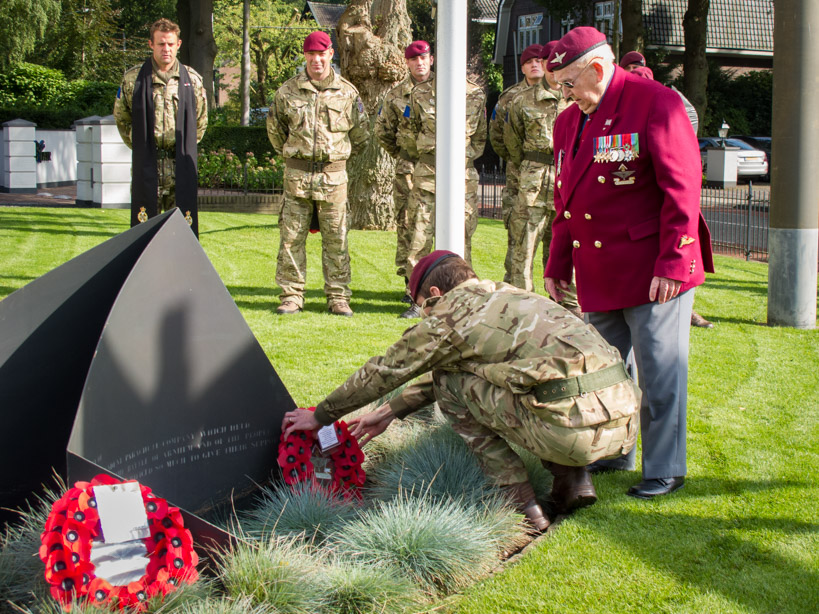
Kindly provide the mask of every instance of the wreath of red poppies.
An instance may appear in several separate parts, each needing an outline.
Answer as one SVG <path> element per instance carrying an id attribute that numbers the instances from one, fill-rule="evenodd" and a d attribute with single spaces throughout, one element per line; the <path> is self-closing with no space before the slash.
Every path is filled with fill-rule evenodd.
<path id="1" fill-rule="evenodd" d="M 148 487 L 140 484 L 151 536 L 144 540 L 149 561 L 144 575 L 140 580 L 121 586 L 112 585 L 104 579 L 95 576 L 95 567 L 90 561 L 92 542 L 102 536 L 93 486 L 117 484 L 122 482 L 102 473 L 88 482 L 78 482 L 53 504 L 41 536 L 40 557 L 45 564 L 45 577 L 51 588 L 51 594 L 69 612 L 72 602 L 84 599 L 96 605 L 117 603 L 120 609 L 132 608 L 138 611 L 144 610 L 148 600 L 158 595 L 163 597 L 174 590 L 182 583 L 193 584 L 198 578 L 196 567 L 199 558 L 193 548 L 193 539 L 189 530 L 185 529 L 183 519 L 178 508 L 168 506 L 166 500 L 155 496 Z"/>
<path id="2" fill-rule="evenodd" d="M 340 494 L 346 498 L 352 496 L 361 497 L 359 489 L 364 483 L 366 475 L 362 468 L 365 456 L 356 438 L 351 436 L 347 424 L 343 421 L 338 421 L 333 424 L 340 444 L 330 451 L 332 467 L 332 481 L 330 487 L 331 492 Z M 313 448 L 317 440 L 312 431 L 293 431 L 286 439 L 282 433 L 279 446 L 278 463 L 282 470 L 285 483 L 291 486 L 309 480 L 316 483 L 314 466 L 311 460 Z M 309 410 L 314 411 L 314 406 Z"/>

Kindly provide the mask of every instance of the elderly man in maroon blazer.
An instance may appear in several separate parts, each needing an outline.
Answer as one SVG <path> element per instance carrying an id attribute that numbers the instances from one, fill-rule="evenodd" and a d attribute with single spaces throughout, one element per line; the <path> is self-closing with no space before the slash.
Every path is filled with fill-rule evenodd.
<path id="1" fill-rule="evenodd" d="M 713 269 L 709 231 L 700 212 L 701 167 L 698 145 L 678 93 L 657 83 L 630 74 L 614 64 L 614 57 L 604 35 L 594 28 L 580 27 L 570 31 L 554 47 L 547 61 L 565 96 L 577 101 L 558 117 L 554 131 L 556 183 L 553 234 L 544 287 L 558 301 L 575 271 L 580 306 L 600 333 L 625 356 L 633 349 L 643 396 L 641 416 L 642 458 L 642 482 L 628 490 L 628 494 L 645 499 L 667 494 L 683 486 L 686 469 L 686 417 L 689 326 L 695 289 Z M 634 451 L 629 456 L 605 461 L 591 470 L 634 469 Z"/>

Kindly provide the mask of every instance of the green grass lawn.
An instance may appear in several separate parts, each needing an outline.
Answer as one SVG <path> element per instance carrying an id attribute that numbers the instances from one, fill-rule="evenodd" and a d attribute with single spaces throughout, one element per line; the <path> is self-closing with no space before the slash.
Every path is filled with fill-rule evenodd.
<path id="1" fill-rule="evenodd" d="M 717 257 L 717 270 L 697 292 L 696 309 L 716 324 L 713 330 L 692 329 L 688 425 L 688 478 L 684 489 L 664 499 L 645 502 L 625 496 L 625 490 L 639 479 L 639 473 L 595 476 L 600 502 L 563 521 L 557 530 L 514 565 L 447 602 L 438 611 L 481 614 L 489 612 L 738 612 L 755 614 L 819 612 L 819 540 L 817 534 L 819 438 L 819 332 L 766 327 L 767 265 Z M 277 318 L 274 279 L 278 234 L 276 217 L 244 214 L 204 213 L 200 216 L 201 244 L 297 404 L 314 405 L 371 355 L 379 353 L 396 339 L 409 322 L 398 319 L 402 282 L 394 273 L 395 233 L 351 231 L 354 319 L 328 316 L 322 290 L 319 235 L 311 235 L 308 242 L 308 293 L 303 315 Z M 128 227 L 127 211 L 0 207 L 0 298 Z M 480 277 L 501 278 L 506 233 L 499 221 L 482 220 L 473 241 L 474 265 Z"/>

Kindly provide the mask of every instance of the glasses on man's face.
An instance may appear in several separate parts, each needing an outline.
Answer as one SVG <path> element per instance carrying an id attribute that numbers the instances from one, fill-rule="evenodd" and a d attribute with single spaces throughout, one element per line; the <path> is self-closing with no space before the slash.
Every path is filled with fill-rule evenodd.
<path id="1" fill-rule="evenodd" d="M 594 58 L 583 68 L 573 80 L 562 82 L 558 81 L 557 84 L 558 86 L 567 88 L 568 89 L 574 89 L 576 82 L 581 76 L 589 66 L 591 66 L 596 58 Z"/>

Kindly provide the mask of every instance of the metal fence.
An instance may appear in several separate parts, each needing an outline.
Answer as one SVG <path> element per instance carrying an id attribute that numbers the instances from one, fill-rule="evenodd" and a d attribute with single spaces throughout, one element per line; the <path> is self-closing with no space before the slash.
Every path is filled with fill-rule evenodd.
<path id="1" fill-rule="evenodd" d="M 768 239 L 770 196 L 769 187 L 756 188 L 750 184 L 727 189 L 721 188 L 703 187 L 701 191 L 701 208 L 712 235 L 712 247 L 717 253 L 745 258 L 747 260 L 768 261 Z M 497 169 L 487 170 L 481 168 L 480 179 L 479 200 L 480 204 L 479 215 L 486 218 L 501 219 L 501 192 L 505 182 L 505 173 Z"/>

